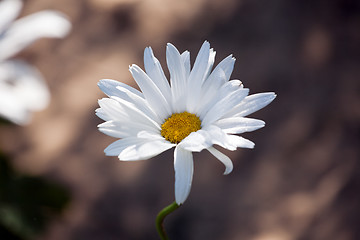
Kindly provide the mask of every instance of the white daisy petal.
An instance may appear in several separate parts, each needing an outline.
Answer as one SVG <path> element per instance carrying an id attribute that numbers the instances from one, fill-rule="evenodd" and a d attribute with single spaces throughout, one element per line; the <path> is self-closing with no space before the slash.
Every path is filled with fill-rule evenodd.
<path id="1" fill-rule="evenodd" d="M 231 137 L 219 128 L 215 126 L 210 126 L 209 128 L 208 126 L 208 131 L 210 131 L 212 139 L 211 141 L 213 145 L 217 145 L 222 147 L 231 151 L 235 151 L 238 146 L 232 141 Z"/>
<path id="2" fill-rule="evenodd" d="M 17 124 L 24 125 L 30 122 L 32 111 L 40 111 L 47 107 L 50 101 L 50 93 L 46 84 L 41 74 L 34 68 L 23 61 L 15 60 L 5 61 L 0 64 L 0 115 Z"/>
<path id="3" fill-rule="evenodd" d="M 173 108 L 175 112 L 181 112 L 186 110 L 186 101 L 185 101 L 187 94 L 186 92 L 187 88 L 187 83 L 188 81 L 186 75 L 186 71 L 180 54 L 176 48 L 172 44 L 168 43 L 166 50 L 166 58 L 170 76 L 171 89 L 172 97 Z"/>
<path id="4" fill-rule="evenodd" d="M 198 152 L 202 151 L 202 150 L 212 146 L 212 142 L 210 138 L 209 137 L 210 134 L 206 131 L 202 130 L 200 130 L 196 132 L 193 132 L 189 135 L 183 140 L 179 143 L 179 146 L 187 151 Z"/>
<path id="5" fill-rule="evenodd" d="M 214 62 L 215 57 L 215 53 L 212 48 L 211 50 L 209 42 L 205 41 L 202 46 L 197 56 L 192 70 L 191 71 L 189 78 L 189 84 L 193 86 L 195 85 L 200 87 L 207 76 Z"/>
<path id="6" fill-rule="evenodd" d="M 198 104 L 196 105 L 194 110 L 197 114 L 203 118 L 205 114 L 209 109 L 212 106 L 222 98 L 223 98 L 219 93 L 219 89 L 220 89 L 222 85 L 224 85 L 226 81 L 225 80 L 226 77 L 224 72 L 220 68 L 217 72 L 216 79 L 217 79 L 216 84 L 209 85 L 205 86 L 203 86 L 200 93 L 199 92 L 200 98 L 200 100 L 202 104 Z"/>
<path id="7" fill-rule="evenodd" d="M 40 72 L 35 68 L 23 61 L 19 60 L 8 60 L 0 64 L 0 71 L 1 75 L 0 77 L 1 91 L 6 92 L 11 91 L 13 95 L 21 100 L 26 107 L 30 110 L 35 111 L 43 110 L 49 104 L 50 98 L 50 94 L 47 85 Z"/>
<path id="8" fill-rule="evenodd" d="M 201 87 L 203 83 L 208 76 L 209 72 L 213 65 L 215 57 L 215 52 L 210 48 L 210 44 L 206 41 L 205 41 L 202 46 L 199 52 L 195 61 L 193 69 L 191 71 L 188 82 L 187 108 L 189 112 L 194 112 L 199 102 L 200 97 Z"/>
<path id="9" fill-rule="evenodd" d="M 163 139 L 159 140 L 151 140 L 148 139 L 133 145 L 129 146 L 122 151 L 118 156 L 120 160 L 124 161 L 128 161 L 145 160 L 155 156 L 173 147 L 174 147 L 174 145 Z"/>
<path id="10" fill-rule="evenodd" d="M 136 137 L 127 137 L 129 138 L 124 138 L 116 141 L 109 145 L 104 151 L 107 156 L 118 156 L 119 159 L 123 161 L 128 161 L 145 160 L 157 155 L 168 149 L 172 148 L 174 145 L 162 139 L 158 140 L 138 138 Z"/>
<path id="11" fill-rule="evenodd" d="M 208 102 L 210 98 L 211 99 L 218 94 L 218 89 L 229 80 L 231 74 L 233 70 L 235 61 L 235 58 L 232 57 L 232 55 L 230 55 L 224 59 L 216 66 L 214 70 L 206 80 L 203 85 L 202 88 L 202 102 Z"/>
<path id="12" fill-rule="evenodd" d="M 18 16 L 23 5 L 23 2 L 20 0 L 4 0 L 0 2 L 0 33 L 2 33 L 15 19 Z"/>
<path id="13" fill-rule="evenodd" d="M 111 117 L 106 113 L 106 111 L 100 107 L 101 108 L 97 108 L 95 111 L 96 116 L 97 116 L 101 119 L 105 121 L 111 121 Z"/>
<path id="14" fill-rule="evenodd" d="M 41 75 L 36 69 L 24 62 L 18 61 L 7 60 L 16 54 L 29 44 L 41 37 L 62 37 L 67 33 L 70 28 L 71 24 L 61 13 L 52 11 L 45 11 L 33 14 L 13 22 L 20 12 L 24 2 L 20 0 L 2 0 L 0 3 L 0 115 L 13 122 L 20 125 L 24 125 L 30 122 L 31 118 L 32 112 L 42 110 L 48 105 L 50 98 L 50 94 L 46 84 Z"/>
<path id="15" fill-rule="evenodd" d="M 166 100 L 164 96 L 156 85 L 142 69 L 136 65 L 132 65 L 129 69 L 135 80 L 139 86 L 143 93 L 150 106 L 153 110 L 160 118 L 165 119 L 170 115 L 171 115 L 171 111 L 169 103 Z"/>
<path id="16" fill-rule="evenodd" d="M 152 140 L 163 140 L 165 139 L 161 136 L 159 131 L 155 131 L 149 130 L 151 131 L 144 130 L 146 131 L 140 131 L 136 136 L 141 139 L 147 139 L 151 141 Z"/>
<path id="17" fill-rule="evenodd" d="M 160 125 L 145 113 L 139 109 L 133 104 L 122 99 L 114 97 L 110 98 L 104 98 L 98 101 L 100 108 L 96 110 L 96 115 L 106 121 L 115 120 L 123 122 L 127 122 L 131 119 L 142 123 L 147 124 L 155 128 L 160 129 Z"/>
<path id="18" fill-rule="evenodd" d="M 48 37 L 53 38 L 60 38 L 65 36 L 69 32 L 71 25 L 66 16 L 59 12 L 53 11 L 42 11 L 22 18 L 14 22 L 10 27 L 4 34 L 0 42 L 0 54 L 1 52 L 0 60 L 6 59 L 13 56 L 30 44 L 36 40 L 40 38 Z"/>
<path id="19" fill-rule="evenodd" d="M 206 149 L 220 161 L 225 165 L 225 169 L 224 174 L 225 175 L 229 174 L 233 169 L 233 164 L 230 158 L 213 147 L 210 147 Z"/>
<path id="20" fill-rule="evenodd" d="M 248 95 L 249 89 L 243 88 L 239 88 L 239 89 L 232 92 L 219 101 L 211 108 L 209 110 L 203 118 L 202 121 L 202 125 L 205 126 L 214 122 L 221 118 L 234 107 L 238 104 Z"/>
<path id="21" fill-rule="evenodd" d="M 225 78 L 227 82 L 228 81 L 233 71 L 234 66 L 236 59 L 231 55 L 230 55 L 225 58 L 217 65 L 212 73 L 209 77 L 207 81 L 208 84 L 213 84 L 216 79 L 217 78 L 213 78 L 212 75 L 213 73 L 216 77 L 217 70 L 218 72 L 221 68 L 221 72 L 222 70 L 225 74 Z"/>
<path id="22" fill-rule="evenodd" d="M 241 81 L 237 80 L 232 80 L 227 82 L 216 88 L 214 88 L 204 89 L 203 96 L 201 100 L 202 104 L 198 104 L 196 112 L 201 119 L 204 119 L 206 114 L 208 113 L 211 108 L 212 108 L 219 102 L 229 95 L 234 93 L 234 91 L 239 90 L 237 89 L 243 88 Z M 226 76 L 224 75 L 219 76 L 219 78 L 224 77 Z M 218 72 L 221 73 L 221 71 Z"/>
<path id="23" fill-rule="evenodd" d="M 249 118 L 239 117 L 235 117 L 231 118 L 224 118 L 217 121 L 213 124 L 221 128 L 225 133 L 232 134 L 238 134 L 246 132 L 248 132 L 256 130 L 265 126 L 265 122 L 261 120 Z"/>
<path id="24" fill-rule="evenodd" d="M 127 118 L 129 114 L 124 111 L 124 109 L 120 103 L 113 99 L 107 98 L 103 98 L 97 101 L 100 107 L 96 111 L 97 116 L 106 121 L 114 120 L 121 121 L 126 121 Z"/>
<path id="25" fill-rule="evenodd" d="M 122 123 L 113 121 L 109 121 L 98 125 L 98 127 L 99 131 L 109 136 L 117 138 L 123 138 L 132 136 L 133 130 L 132 132 L 133 129 L 125 127 L 124 126 Z"/>
<path id="26" fill-rule="evenodd" d="M 144 54 L 144 64 L 145 70 L 148 75 L 156 85 L 159 89 L 165 98 L 168 103 L 171 103 L 171 92 L 169 83 L 164 73 L 160 63 L 156 57 L 155 57 L 151 48 L 152 47 L 149 47 L 145 49 Z"/>
<path id="27" fill-rule="evenodd" d="M 236 144 L 231 141 L 232 139 L 224 132 L 218 127 L 213 125 L 209 125 L 196 132 L 193 132 L 181 142 L 180 141 L 179 145 L 186 150 L 194 152 L 199 152 L 212 146 L 213 145 L 218 145 L 222 147 L 232 151 L 236 150 Z"/>
<path id="28" fill-rule="evenodd" d="M 248 96 L 243 99 L 243 101 L 236 106 L 231 111 L 227 113 L 224 117 L 240 117 L 249 115 L 263 108 L 273 101 L 276 97 L 276 94 L 272 92 L 267 92 L 269 93 L 263 93 L 253 94 Z"/>
<path id="29" fill-rule="evenodd" d="M 218 97 L 218 91 L 222 85 L 224 85 L 229 79 L 234 67 L 235 60 L 236 59 L 231 56 L 233 55 L 230 55 L 224 59 L 216 66 L 214 70 L 206 80 L 203 85 L 202 88 L 202 102 L 207 103 L 211 101 L 209 100 L 216 98 L 217 95 Z M 197 109 L 198 109 L 202 106 L 199 105 Z"/>
<path id="30" fill-rule="evenodd" d="M 127 85 L 118 81 L 110 79 L 103 79 L 99 81 L 98 86 L 106 95 L 110 97 L 113 96 L 122 97 L 123 95 L 123 91 L 119 91 L 118 87 L 127 89 L 127 90 L 140 97 L 143 98 L 143 94 L 139 91 L 138 90 Z"/>
<path id="31" fill-rule="evenodd" d="M 114 83 L 118 81 L 106 79 L 102 79 L 98 84 L 99 88 L 107 95 L 112 98 L 121 102 L 125 101 L 133 105 L 138 109 L 144 113 L 151 119 L 155 120 L 159 124 L 164 120 L 152 111 L 148 103 L 139 91 L 125 84 L 121 83 Z"/>
<path id="32" fill-rule="evenodd" d="M 157 116 L 155 117 L 152 112 L 149 112 L 147 108 L 144 107 L 146 106 L 138 107 L 138 104 L 133 103 L 117 97 L 113 97 L 110 99 L 113 99 L 118 102 L 120 103 L 124 110 L 123 114 L 127 114 L 128 118 L 126 119 L 131 119 L 136 120 L 142 122 L 146 124 L 152 123 L 155 127 L 159 129 L 160 125 L 158 121 L 157 122 L 158 117 Z"/>
<path id="33" fill-rule="evenodd" d="M 192 153 L 183 149 L 179 146 L 178 145 L 175 149 L 174 154 L 174 158 L 175 180 L 175 199 L 177 204 L 180 205 L 184 203 L 184 202 L 187 198 L 190 192 L 192 182 L 194 166 L 193 165 L 193 158 Z"/>
<path id="34" fill-rule="evenodd" d="M 104 152 L 106 156 L 117 156 L 126 148 L 133 145 L 137 144 L 142 141 L 135 137 L 130 137 L 132 138 L 126 138 L 118 140 L 112 143 L 106 148 L 105 148 Z"/>
<path id="35" fill-rule="evenodd" d="M 148 125 L 138 122 L 131 121 L 127 121 L 126 123 L 119 121 L 111 120 L 98 125 L 99 131 L 103 132 L 103 133 L 113 137 L 120 138 L 135 136 L 140 132 L 144 131 L 145 130 L 149 132 L 156 133 L 160 136 L 157 129 L 156 129 L 150 125 Z"/>
<path id="36" fill-rule="evenodd" d="M 190 62 L 190 52 L 188 51 L 184 51 L 181 55 L 181 59 L 184 65 L 185 74 L 185 78 L 188 78 L 190 74 L 191 67 Z"/>
<path id="37" fill-rule="evenodd" d="M 255 144 L 251 141 L 242 137 L 235 135 L 228 135 L 229 141 L 237 147 L 244 148 L 254 148 Z"/>

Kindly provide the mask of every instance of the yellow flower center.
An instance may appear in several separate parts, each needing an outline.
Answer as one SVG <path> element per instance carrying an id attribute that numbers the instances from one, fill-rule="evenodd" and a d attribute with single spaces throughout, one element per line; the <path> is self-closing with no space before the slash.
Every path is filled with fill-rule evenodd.
<path id="1" fill-rule="evenodd" d="M 189 113 L 185 111 L 186 112 L 179 113 L 175 113 L 165 120 L 161 127 L 161 134 L 164 138 L 172 143 L 178 143 L 188 136 L 191 132 L 195 132 L 201 129 L 201 120 L 194 114 Z"/>

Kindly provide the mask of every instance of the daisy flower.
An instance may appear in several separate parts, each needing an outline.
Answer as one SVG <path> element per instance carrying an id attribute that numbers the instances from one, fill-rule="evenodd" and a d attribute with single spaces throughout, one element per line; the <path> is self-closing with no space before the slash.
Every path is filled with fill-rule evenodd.
<path id="1" fill-rule="evenodd" d="M 99 130 L 108 135 L 119 139 L 108 146 L 104 151 L 107 156 L 118 156 L 119 160 L 128 161 L 143 160 L 148 159 L 174 147 L 175 191 L 175 200 L 178 205 L 183 204 L 190 192 L 194 169 L 192 152 L 199 152 L 205 149 L 225 165 L 225 174 L 229 174 L 233 168 L 232 160 L 214 147 L 214 145 L 233 151 L 239 147 L 244 148 L 254 148 L 254 143 L 242 137 L 237 135 L 264 127 L 265 123 L 260 120 L 244 117 L 264 107 L 274 100 L 276 95 L 272 92 L 249 95 L 249 89 L 244 88 L 240 80 L 229 80 L 236 60 L 230 55 L 224 59 L 212 70 L 216 53 L 205 40 L 198 54 L 192 70 L 190 64 L 190 54 L 187 50 L 181 54 L 171 43 L 167 44 L 166 53 L 167 64 L 170 74 L 170 84 L 167 79 L 159 62 L 150 47 L 146 48 L 144 54 L 144 61 L 145 71 L 136 65 L 130 66 L 130 72 L 141 90 L 141 92 L 125 84 L 114 80 L 104 79 L 99 82 L 98 86 L 109 97 L 99 100 L 99 107 L 96 111 L 97 116 L 106 121 L 98 126 Z"/>
<path id="2" fill-rule="evenodd" d="M 25 124 L 29 122 L 32 112 L 42 110 L 48 105 L 50 98 L 50 93 L 44 80 L 38 70 L 23 61 L 15 60 L 8 60 L 13 57 L 27 46 L 38 39 L 43 37 L 60 38 L 65 36 L 69 31 L 71 27 L 70 23 L 64 15 L 55 11 L 42 11 L 14 21 L 19 14 L 23 4 L 22 0 L 4 0 L 0 2 L 0 116 L 1 116 L 17 124 Z"/>

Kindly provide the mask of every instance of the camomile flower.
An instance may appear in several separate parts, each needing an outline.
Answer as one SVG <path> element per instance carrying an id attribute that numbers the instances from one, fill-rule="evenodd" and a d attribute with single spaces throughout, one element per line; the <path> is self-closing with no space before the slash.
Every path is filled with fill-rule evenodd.
<path id="1" fill-rule="evenodd" d="M 150 47 L 146 48 L 144 54 L 144 61 L 145 71 L 136 65 L 130 66 L 130 72 L 141 90 L 141 92 L 125 84 L 114 80 L 104 79 L 99 82 L 99 87 L 109 97 L 99 100 L 99 107 L 96 111 L 97 116 L 106 121 L 98 126 L 99 130 L 108 135 L 119 139 L 108 146 L 104 151 L 107 156 L 117 156 L 121 160 L 126 161 L 145 160 L 157 155 L 171 148 L 175 148 L 174 153 L 175 185 L 175 200 L 178 205 L 183 204 L 190 192 L 194 170 L 192 152 L 199 152 L 205 149 L 225 165 L 225 174 L 229 174 L 233 168 L 231 159 L 215 148 L 214 145 L 233 151 L 239 147 L 244 148 L 254 148 L 254 143 L 238 135 L 242 133 L 256 130 L 266 125 L 262 120 L 244 117 L 264 107 L 274 100 L 276 95 L 272 92 L 249 95 L 249 89 L 245 88 L 240 80 L 229 80 L 236 60 L 230 55 L 223 60 L 212 70 L 216 53 L 205 40 L 198 54 L 192 70 L 190 64 L 190 54 L 187 50 L 181 54 L 171 43 L 167 44 L 166 55 L 167 64 L 170 74 L 170 84 L 167 79 L 159 62 Z"/>
<path id="2" fill-rule="evenodd" d="M 5 118 L 17 124 L 23 125 L 29 122 L 32 112 L 42 110 L 48 105 L 50 98 L 50 94 L 47 85 L 38 70 L 23 61 L 8 59 L 14 56 L 37 39 L 45 37 L 58 38 L 64 37 L 70 30 L 71 24 L 63 14 L 56 11 L 43 11 L 29 15 L 18 20 L 14 21 L 19 14 L 23 4 L 22 0 L 4 0 L 0 2 L 0 116 Z"/>

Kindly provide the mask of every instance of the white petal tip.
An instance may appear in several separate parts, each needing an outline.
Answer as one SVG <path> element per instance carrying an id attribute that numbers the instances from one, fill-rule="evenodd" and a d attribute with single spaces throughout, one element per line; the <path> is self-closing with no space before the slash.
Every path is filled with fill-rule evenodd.
<path id="1" fill-rule="evenodd" d="M 36 19 L 39 21 L 41 20 L 43 23 L 41 31 L 43 31 L 44 38 L 45 37 L 62 38 L 66 36 L 70 31 L 72 26 L 67 16 L 64 14 L 58 11 L 48 10 L 43 10 L 45 11 L 38 12 L 28 16 L 33 18 L 34 19 L 38 18 Z"/>
<path id="2" fill-rule="evenodd" d="M 277 96 L 278 95 L 273 92 L 269 92 L 268 95 L 267 104 L 266 105 L 270 104 Z"/>
<path id="3" fill-rule="evenodd" d="M 231 161 L 231 165 L 230 163 L 228 166 L 227 165 L 225 170 L 223 174 L 223 175 L 227 175 L 231 173 L 233 169 L 233 165 Z"/>
<path id="4" fill-rule="evenodd" d="M 153 58 L 154 56 L 152 49 L 149 45 L 148 47 L 145 48 L 144 53 L 144 59 L 146 59 L 148 57 Z"/>
<path id="5" fill-rule="evenodd" d="M 130 65 L 129 68 L 130 72 L 137 71 L 139 71 L 141 69 L 138 65 L 134 64 Z"/>
<path id="6" fill-rule="evenodd" d="M 177 52 L 180 56 L 180 54 L 177 49 L 173 44 L 169 43 L 167 43 L 167 51 L 171 51 L 170 50 Z"/>
<path id="7" fill-rule="evenodd" d="M 213 147 L 211 147 L 207 149 L 210 153 L 214 155 L 217 159 L 225 165 L 225 170 L 223 174 L 223 175 L 227 175 L 232 172 L 233 168 L 233 164 L 230 158 Z"/>
<path id="8" fill-rule="evenodd" d="M 100 98 L 102 99 L 98 99 L 98 103 L 99 105 L 106 101 L 109 101 L 107 99 L 109 98 Z M 98 111 L 100 110 L 97 110 L 101 108 L 99 108 L 95 110 Z M 100 105 L 100 107 L 101 107 L 101 106 Z"/>
<path id="9" fill-rule="evenodd" d="M 210 43 L 206 40 L 205 40 L 201 47 L 201 49 L 207 50 L 207 51 L 211 52 L 212 50 L 210 48 Z"/>
<path id="10" fill-rule="evenodd" d="M 105 156 L 116 156 L 118 155 L 110 154 L 105 148 L 104 152 Z"/>
<path id="11" fill-rule="evenodd" d="M 255 143 L 247 139 L 240 137 L 240 139 L 238 140 L 240 140 L 237 147 L 246 148 L 253 149 L 255 147 Z"/>
<path id="12" fill-rule="evenodd" d="M 269 99 L 272 101 L 273 100 L 277 97 L 277 93 L 276 95 L 275 92 L 269 92 L 268 95 L 269 95 Z"/>
<path id="13" fill-rule="evenodd" d="M 104 85 L 106 84 L 106 79 L 102 79 L 98 81 L 100 82 L 96 83 L 98 84 L 96 85 L 100 88 Z"/>

